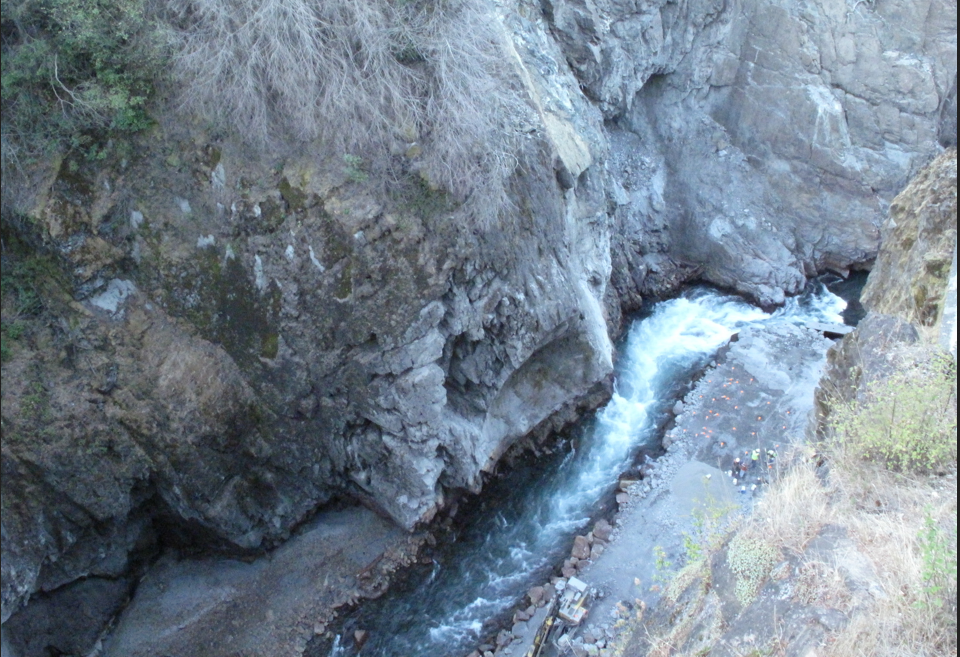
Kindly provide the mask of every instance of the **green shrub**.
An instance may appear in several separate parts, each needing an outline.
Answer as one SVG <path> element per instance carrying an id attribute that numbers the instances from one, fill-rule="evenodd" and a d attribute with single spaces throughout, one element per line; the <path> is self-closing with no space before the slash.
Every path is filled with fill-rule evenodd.
<path id="1" fill-rule="evenodd" d="M 728 548 L 727 561 L 730 568 L 736 576 L 735 590 L 738 601 L 745 606 L 751 603 L 756 597 L 764 581 L 781 555 L 779 549 L 763 539 L 746 533 L 738 534 L 732 539 Z"/>
<path id="2" fill-rule="evenodd" d="M 695 562 L 706 554 L 714 552 L 720 545 L 727 535 L 729 531 L 731 513 L 737 509 L 737 505 L 728 502 L 724 503 L 718 500 L 705 487 L 705 494 L 703 499 L 696 499 L 694 507 L 691 512 L 693 530 L 692 534 L 682 533 L 687 562 Z"/>
<path id="3" fill-rule="evenodd" d="M 921 604 L 945 613 L 946 619 L 956 626 L 957 599 L 957 551 L 956 516 L 951 534 L 940 528 L 928 511 L 923 528 L 920 533 L 919 539 L 923 561 L 923 572 L 924 592 L 928 599 Z"/>
<path id="4" fill-rule="evenodd" d="M 3 31 L 2 72 L 4 162 L 25 153 L 33 154 L 53 146 L 66 145 L 87 150 L 112 134 L 135 132 L 151 125 L 146 106 L 164 69 L 163 31 L 148 15 L 145 0 L 16 0 L 3 3 L 2 26 Z"/>
<path id="5" fill-rule="evenodd" d="M 361 157 L 351 154 L 344 154 L 343 159 L 345 164 L 344 171 L 350 181 L 358 183 L 366 182 L 369 177 L 363 168 L 364 163 Z"/>
<path id="6" fill-rule="evenodd" d="M 938 355 L 902 368 L 887 378 L 869 383 L 859 399 L 838 405 L 832 417 L 832 427 L 836 438 L 851 456 L 879 462 L 894 471 L 926 472 L 940 470 L 957 459 L 956 428 L 956 364 L 948 355 Z"/>
<path id="7" fill-rule="evenodd" d="M 665 585 L 671 581 L 673 573 L 673 564 L 668 558 L 666 550 L 659 545 L 655 545 L 653 549 L 655 561 L 655 568 L 654 581 L 660 585 Z"/>

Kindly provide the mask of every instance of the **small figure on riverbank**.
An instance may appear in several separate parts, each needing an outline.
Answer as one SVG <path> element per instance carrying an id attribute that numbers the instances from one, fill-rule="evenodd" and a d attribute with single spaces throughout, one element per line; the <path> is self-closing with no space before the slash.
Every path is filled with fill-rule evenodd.
<path id="1" fill-rule="evenodd" d="M 772 469 L 775 463 L 777 458 L 777 454 L 776 450 L 771 448 L 766 451 L 766 457 L 767 465 L 768 469 Z"/>
<path id="2" fill-rule="evenodd" d="M 761 452 L 759 448 L 757 448 L 752 451 L 751 457 L 752 467 L 756 468 L 759 464 L 759 461 Z"/>
<path id="3" fill-rule="evenodd" d="M 736 479 L 741 471 L 741 462 L 740 458 L 735 458 L 730 472 L 730 476 Z"/>

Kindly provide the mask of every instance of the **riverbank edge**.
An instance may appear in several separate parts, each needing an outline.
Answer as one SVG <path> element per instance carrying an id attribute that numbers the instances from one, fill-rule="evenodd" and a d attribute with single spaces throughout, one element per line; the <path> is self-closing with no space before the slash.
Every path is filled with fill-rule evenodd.
<path id="1" fill-rule="evenodd" d="M 599 594 L 583 626 L 574 643 L 587 655 L 625 641 L 621 631 L 638 611 L 655 609 L 672 578 L 673 564 L 682 562 L 685 540 L 695 532 L 689 519 L 702 494 L 714 508 L 735 508 L 735 518 L 747 517 L 762 487 L 749 482 L 743 492 L 731 480 L 728 472 L 703 461 L 729 461 L 752 452 L 760 443 L 741 440 L 734 445 L 724 444 L 724 419 L 700 400 L 716 398 L 725 391 L 722 374 L 744 370 L 745 343 L 764 330 L 748 329 L 731 336 L 694 381 L 689 392 L 674 407 L 674 417 L 665 430 L 663 439 L 664 455 L 641 465 L 636 474 L 625 473 L 621 478 L 616 495 L 617 509 L 612 516 L 592 523 L 591 530 L 573 539 L 569 558 L 550 581 L 534 588 L 515 610 L 512 624 L 477 647 L 468 657 L 515 656 L 527 655 L 550 597 L 572 575 L 584 580 Z M 786 330 L 788 340 L 803 334 L 813 352 L 804 352 L 805 369 L 803 390 L 794 389 L 782 399 L 781 416 L 790 418 L 789 430 L 798 446 L 802 441 L 820 374 L 833 341 L 812 329 L 797 327 Z M 621 585 L 614 590 L 596 578 L 608 579 L 613 570 L 621 570 Z M 750 379 L 759 395 L 773 396 L 758 374 Z M 745 408 L 735 423 L 747 434 L 751 433 L 749 416 Z M 788 348 L 785 344 L 779 353 L 781 367 L 789 368 Z M 669 517 L 659 523 L 653 519 L 664 513 Z M 783 453 L 789 451 L 785 442 L 777 445 Z M 644 538 L 645 527 L 656 539 Z M 699 489 L 691 491 L 689 483 L 694 482 Z M 678 509 L 677 498 L 685 499 Z M 766 467 L 766 446 L 762 462 Z M 712 413 L 707 421 L 704 411 Z M 767 374 L 778 371 L 772 366 Z M 728 437 L 731 425 L 725 425 Z"/>

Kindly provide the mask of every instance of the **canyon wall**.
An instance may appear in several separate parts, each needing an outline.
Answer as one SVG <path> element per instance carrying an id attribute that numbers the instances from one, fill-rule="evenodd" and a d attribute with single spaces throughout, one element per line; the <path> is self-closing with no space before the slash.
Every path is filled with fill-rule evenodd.
<path id="1" fill-rule="evenodd" d="M 506 36 L 504 51 L 526 103 L 505 206 L 493 222 L 415 173 L 385 185 L 355 160 L 308 143 L 282 157 L 257 157 L 241 141 L 171 114 L 123 156 L 92 162 L 70 153 L 38 171 L 4 211 L 5 242 L 17 243 L 3 264 L 40 291 L 41 306 L 9 310 L 19 324 L 3 366 L 3 620 L 38 591 L 52 592 L 82 577 L 115 579 L 160 543 L 244 553 L 276 545 L 320 506 L 340 496 L 362 500 L 408 529 L 427 520 L 460 491 L 477 491 L 502 454 L 529 432 L 599 402 L 609 385 L 615 336 L 624 314 L 694 278 L 740 291 L 763 304 L 779 303 L 817 272 L 867 266 L 876 255 L 885 207 L 915 171 L 956 138 L 956 6 L 947 0 L 804 3 L 706 0 L 637 2 L 544 0 L 491 6 Z"/>

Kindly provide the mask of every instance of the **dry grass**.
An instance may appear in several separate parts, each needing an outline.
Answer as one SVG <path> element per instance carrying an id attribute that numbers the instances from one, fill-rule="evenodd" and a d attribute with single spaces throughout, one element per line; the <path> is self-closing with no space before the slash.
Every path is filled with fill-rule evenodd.
<path id="1" fill-rule="evenodd" d="M 478 0 L 324 0 L 173 0 L 170 4 L 175 33 L 178 71 L 187 81 L 183 101 L 222 125 L 236 129 L 250 141 L 266 146 L 279 139 L 322 140 L 328 156 L 357 155 L 374 167 L 405 161 L 434 185 L 444 188 L 462 200 L 481 190 L 486 198 L 503 195 L 503 179 L 512 171 L 517 119 L 523 107 L 504 53 L 503 31 L 489 4 Z"/>
<path id="2" fill-rule="evenodd" d="M 801 553 L 812 538 L 816 536 L 824 525 L 835 520 L 834 511 L 830 504 L 830 492 L 821 484 L 814 471 L 813 465 L 809 458 L 802 458 L 768 489 L 756 507 L 753 516 L 755 522 L 749 525 L 746 531 L 795 553 Z"/>
<path id="3" fill-rule="evenodd" d="M 798 602 L 805 605 L 818 605 L 840 610 L 844 612 L 850 611 L 853 600 L 842 573 L 836 566 L 816 559 L 811 559 L 803 562 L 799 567 L 793 597 Z"/>
<path id="4" fill-rule="evenodd" d="M 829 637 L 825 655 L 832 657 L 918 657 L 956 655 L 956 545 L 957 493 L 955 464 L 952 475 L 904 477 L 873 463 L 843 454 L 838 446 L 826 453 L 832 468 L 826 486 L 818 479 L 809 459 L 799 459 L 771 486 L 751 516 L 737 530 L 738 541 L 761 543 L 800 555 L 799 567 L 787 569 L 785 575 L 794 577 L 792 598 L 797 604 L 836 609 L 849 615 L 849 625 Z M 706 619 L 697 617 L 704 608 L 704 597 L 698 594 L 687 602 L 663 633 L 648 637 L 648 656 L 700 654 L 697 647 L 684 646 L 691 626 Z M 925 544 L 924 531 L 930 521 L 946 539 L 946 585 L 938 591 L 931 591 L 929 542 Z M 835 552 L 830 555 L 804 553 L 809 543 L 828 524 L 844 527 L 857 555 Z M 699 577 L 707 582 L 711 574 L 701 561 L 671 585 L 675 605 L 682 591 Z M 949 563 L 951 549 L 954 569 L 950 584 Z M 713 641 L 719 641 L 723 631 L 718 624 Z"/>
<path id="5" fill-rule="evenodd" d="M 835 637 L 829 654 L 838 657 L 872 656 L 895 657 L 956 654 L 956 576 L 954 571 L 952 587 L 932 594 L 927 576 L 929 551 L 925 549 L 921 535 L 928 517 L 952 539 L 953 559 L 956 554 L 957 493 L 955 476 L 905 478 L 869 463 L 835 458 L 832 477 L 842 492 L 838 513 L 841 523 L 874 567 L 877 589 L 852 616 L 851 623 Z"/>
<path id="6" fill-rule="evenodd" d="M 830 654 L 839 657 L 870 655 L 896 657 L 956 654 L 957 569 L 956 404 L 956 366 L 931 348 L 931 335 L 917 344 L 892 349 L 889 357 L 894 371 L 883 380 L 868 385 L 859 400 L 832 418 L 834 439 L 824 447 L 831 463 L 830 482 L 838 491 L 833 504 L 839 525 L 843 525 L 873 568 L 874 589 L 860 600 L 848 626 L 835 637 Z M 852 413 L 860 413 L 860 419 L 849 420 Z"/>

